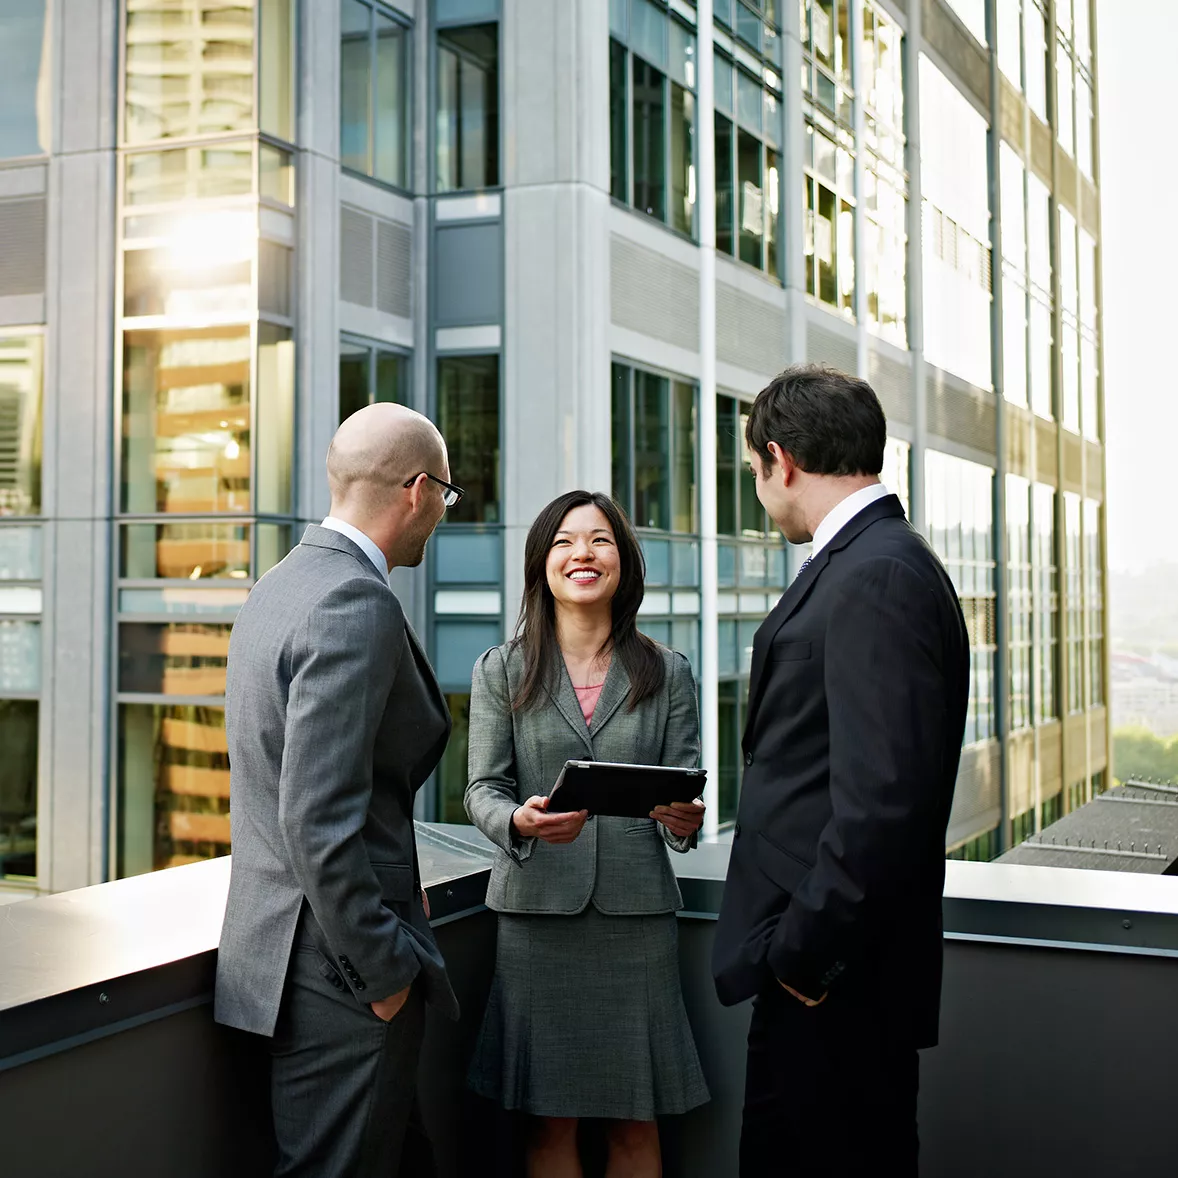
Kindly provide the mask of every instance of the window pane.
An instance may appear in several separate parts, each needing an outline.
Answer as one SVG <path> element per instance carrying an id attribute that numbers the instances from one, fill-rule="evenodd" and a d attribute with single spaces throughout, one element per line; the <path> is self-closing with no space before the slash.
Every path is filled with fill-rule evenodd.
<path id="1" fill-rule="evenodd" d="M 631 454 L 632 446 L 630 412 L 631 369 L 626 366 L 614 363 L 611 367 L 611 470 L 612 496 L 632 515 L 631 490 Z"/>
<path id="2" fill-rule="evenodd" d="M 1035 114 L 1042 120 L 1047 120 L 1047 43 L 1046 18 L 1034 0 L 1024 0 L 1025 42 L 1025 72 L 1027 100 Z"/>
<path id="3" fill-rule="evenodd" d="M 696 195 L 694 158 L 695 96 L 675 83 L 671 83 L 671 222 L 674 228 L 685 234 L 692 235 L 694 227 L 694 212 Z"/>
<path id="4" fill-rule="evenodd" d="M 5 751 L 0 763 L 0 876 L 35 877 L 37 872 L 37 849 L 38 703 L 34 701 L 0 700 L 0 747 Z"/>
<path id="5" fill-rule="evenodd" d="M 626 83 L 626 50 L 618 41 L 610 40 L 610 76 L 611 194 L 614 199 L 625 202 L 628 198 L 626 124 L 627 118 Z"/>
<path id="6" fill-rule="evenodd" d="M 255 444 L 257 461 L 256 510 L 262 513 L 284 515 L 291 512 L 294 438 L 294 393 L 295 367 L 294 344 L 288 329 L 262 322 L 258 324 L 257 406 L 258 434 Z"/>
<path id="7" fill-rule="evenodd" d="M 636 370 L 634 404 L 634 523 L 642 527 L 668 529 L 670 525 L 668 506 L 669 498 L 668 478 L 669 460 L 668 381 L 664 378 Z"/>
<path id="8" fill-rule="evenodd" d="M 741 450 L 740 489 L 740 518 L 739 525 L 741 534 L 748 536 L 761 536 L 765 534 L 765 513 L 756 494 L 756 480 L 749 466 L 750 453 L 745 440 L 748 418 L 748 413 L 741 413 L 739 420 L 739 438 Z"/>
<path id="9" fill-rule="evenodd" d="M 124 347 L 123 401 L 122 510 L 132 512 L 244 512 L 250 510 L 250 339 L 247 327 L 126 332 Z"/>
<path id="10" fill-rule="evenodd" d="M 377 12 L 376 17 L 376 89 L 374 99 L 374 174 L 376 178 L 400 187 L 408 187 L 407 151 L 408 147 L 408 32 L 402 25 Z"/>
<path id="11" fill-rule="evenodd" d="M 1073 63 L 1064 46 L 1060 43 L 1057 50 L 1057 86 L 1056 123 L 1057 137 L 1060 143 L 1069 154 L 1074 152 L 1073 67 Z"/>
<path id="12" fill-rule="evenodd" d="M 0 158 L 49 153 L 51 146 L 51 110 L 37 100 L 43 89 L 42 77 L 50 68 L 51 56 L 46 50 L 45 0 L 6 0 L 0 15 Z"/>
<path id="13" fill-rule="evenodd" d="M 341 341 L 339 368 L 339 418 L 341 422 L 352 414 L 370 403 L 370 376 L 371 350 L 367 347 Z"/>
<path id="14" fill-rule="evenodd" d="M 122 529 L 120 576 L 125 579 L 185 579 L 193 581 L 218 578 L 244 579 L 249 576 L 250 546 L 250 527 L 246 525 L 195 522 L 178 524 L 131 524 Z"/>
<path id="15" fill-rule="evenodd" d="M 1009 279 L 1005 279 L 1003 291 L 1003 393 L 1009 402 L 1023 406 L 1028 405 L 1027 386 L 1027 321 L 1026 292 Z"/>
<path id="16" fill-rule="evenodd" d="M 732 123 L 718 112 L 714 118 L 715 136 L 716 200 L 716 250 L 730 255 L 735 253 L 734 223 L 733 128 Z"/>
<path id="17" fill-rule="evenodd" d="M 716 440 L 717 506 L 717 532 L 722 535 L 737 535 L 737 516 L 736 503 L 738 471 L 737 456 L 740 450 L 737 432 L 737 419 L 736 402 L 732 397 L 717 396 Z"/>
<path id="18" fill-rule="evenodd" d="M 737 116 L 740 123 L 757 132 L 761 131 L 763 110 L 762 90 L 759 82 L 741 70 L 737 70 Z"/>
<path id="19" fill-rule="evenodd" d="M 448 510 L 444 518 L 451 522 L 499 523 L 500 447 L 499 356 L 472 357 L 443 357 L 438 359 L 438 424 L 447 444 L 451 469 L 451 481 L 464 488 L 466 495 L 456 507 Z"/>
<path id="20" fill-rule="evenodd" d="M 1022 25 L 1020 0 L 998 0 L 997 15 L 997 34 L 999 66 L 1006 77 L 1017 89 L 1021 89 L 1021 63 Z"/>
<path id="21" fill-rule="evenodd" d="M 635 52 L 639 53 L 658 66 L 665 68 L 667 60 L 667 16 L 647 0 L 632 0 L 630 43 Z"/>
<path id="22" fill-rule="evenodd" d="M 260 523 L 255 525 L 257 550 L 254 574 L 255 578 L 261 577 L 272 568 L 292 550 L 292 525 Z"/>
<path id="23" fill-rule="evenodd" d="M 261 196 L 291 208 L 295 205 L 294 172 L 292 154 L 264 143 L 259 143 L 259 191 Z"/>
<path id="24" fill-rule="evenodd" d="M 445 30 L 438 32 L 437 186 L 439 191 L 483 188 L 498 184 L 498 26 L 493 24 Z"/>
<path id="25" fill-rule="evenodd" d="M 11 619 L 0 619 L 0 692 L 36 692 L 41 688 L 41 627 L 38 621 Z"/>
<path id="26" fill-rule="evenodd" d="M 714 98 L 716 110 L 731 116 L 735 114 L 733 100 L 734 69 L 731 62 L 717 52 L 714 57 Z"/>
<path id="27" fill-rule="evenodd" d="M 119 706 L 117 777 L 118 800 L 117 875 L 123 877 L 225 855 L 230 851 L 229 766 L 223 709 L 214 707 L 125 704 Z"/>
<path id="28" fill-rule="evenodd" d="M 765 204 L 766 214 L 766 260 L 768 273 L 773 277 L 779 277 L 778 219 L 779 215 L 781 190 L 780 179 L 781 172 L 780 158 L 776 152 L 767 149 L 766 198 Z"/>
<path id="29" fill-rule="evenodd" d="M 0 516 L 35 515 L 41 511 L 42 422 L 42 367 L 43 341 L 40 335 L 16 336 L 0 336 Z"/>
<path id="30" fill-rule="evenodd" d="M 236 241 L 224 238 L 214 247 L 212 237 L 206 243 L 187 236 L 169 248 L 126 250 L 124 257 L 124 312 L 125 317 L 166 316 L 180 318 L 211 313 L 244 316 L 249 314 L 253 300 L 251 255 L 254 250 L 246 238 L 240 241 L 241 251 L 234 248 Z M 201 228 L 210 233 L 226 229 L 236 238 L 244 238 L 238 223 L 249 218 L 244 214 L 218 214 L 201 219 Z M 211 250 L 205 263 L 201 263 L 196 253 L 205 243 Z M 213 255 L 249 251 L 245 256 L 231 260 Z"/>
<path id="31" fill-rule="evenodd" d="M 674 428 L 672 462 L 673 468 L 674 508 L 672 522 L 672 531 L 692 533 L 698 532 L 696 482 L 696 400 L 694 386 L 676 381 L 673 386 L 674 408 Z"/>
<path id="32" fill-rule="evenodd" d="M 670 48 L 669 73 L 671 78 L 690 90 L 694 90 L 696 62 L 695 58 L 696 40 L 693 33 L 677 21 L 668 21 Z"/>
<path id="33" fill-rule="evenodd" d="M 124 623 L 119 626 L 118 690 L 125 692 L 193 696 L 220 696 L 225 692 L 225 672 L 231 626 L 196 622 L 156 623 Z"/>
<path id="34" fill-rule="evenodd" d="M 341 11 L 341 162 L 344 166 L 367 174 L 369 170 L 369 131 L 371 75 L 370 25 L 371 9 L 357 0 L 343 0 Z"/>
<path id="35" fill-rule="evenodd" d="M 664 75 L 635 56 L 633 60 L 633 201 L 636 208 L 660 220 L 664 220 L 665 119 L 666 85 Z"/>
<path id="36" fill-rule="evenodd" d="M 468 781 L 467 770 L 469 727 L 470 693 L 448 693 L 445 698 L 451 715 L 452 725 L 450 737 L 438 767 L 438 808 L 437 821 L 445 823 L 470 824 L 464 808 L 464 797 Z"/>
<path id="37" fill-rule="evenodd" d="M 40 580 L 42 573 L 42 535 L 40 526 L 8 526 L 0 529 L 0 581 L 13 580 Z"/>
<path id="38" fill-rule="evenodd" d="M 817 287 L 818 299 L 834 307 L 838 303 L 837 293 L 835 261 L 836 226 L 836 197 L 825 186 L 817 185 L 818 203 L 815 221 L 815 254 L 818 262 Z"/>
<path id="39" fill-rule="evenodd" d="M 288 142 L 293 141 L 293 101 L 292 74 L 294 14 L 292 0 L 261 0 L 260 18 L 261 38 L 259 99 L 260 103 L 260 129 Z"/>
<path id="40" fill-rule="evenodd" d="M 254 124 L 254 13 L 252 0 L 211 5 L 202 0 L 139 0 L 126 15 L 126 140 L 130 143 L 248 129 Z"/>
<path id="41" fill-rule="evenodd" d="M 164 151 L 140 152 L 126 156 L 124 202 L 130 206 L 194 201 L 250 194 L 253 190 L 253 153 L 251 145 L 234 143 L 205 147 L 174 148 Z"/>
<path id="42" fill-rule="evenodd" d="M 406 356 L 396 353 L 377 351 L 375 402 L 390 402 L 405 405 L 410 403 L 409 374 L 409 362 Z"/>
<path id="43" fill-rule="evenodd" d="M 764 204 L 762 184 L 762 147 L 760 141 L 744 130 L 737 130 L 737 156 L 740 199 L 739 254 L 740 260 L 759 268 L 763 267 L 764 251 Z"/>

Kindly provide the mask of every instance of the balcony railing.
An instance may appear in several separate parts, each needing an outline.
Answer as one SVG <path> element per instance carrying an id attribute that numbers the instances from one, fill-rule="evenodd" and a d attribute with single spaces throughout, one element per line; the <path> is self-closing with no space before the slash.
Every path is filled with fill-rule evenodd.
<path id="1" fill-rule="evenodd" d="M 1178 1139 L 1174 1126 L 1170 1056 L 1178 1038 L 1178 880 L 1148 876 L 1000 864 L 949 863 L 945 897 L 946 961 L 941 1047 L 922 1055 L 922 1175 L 938 1178 L 1049 1178 L 1171 1173 Z M 210 1009 L 216 944 L 230 870 L 222 859 L 0 908 L 0 1151 L 6 1171 L 27 1178 L 146 1176 L 208 1178 L 269 1172 L 264 1041 L 216 1028 Z M 464 1092 L 465 1073 L 494 964 L 495 923 L 484 905 L 489 849 L 470 828 L 419 828 L 420 855 L 437 931 L 464 1012 L 459 1023 L 430 1022 L 420 1068 L 423 1103 L 445 1178 L 518 1173 L 519 1126 Z M 676 861 L 686 903 L 679 925 L 684 997 L 713 1097 L 709 1106 L 661 1125 L 668 1177 L 726 1178 L 735 1172 L 748 1007 L 719 1007 L 708 970 L 713 928 L 727 862 L 728 847 L 711 843 Z"/>

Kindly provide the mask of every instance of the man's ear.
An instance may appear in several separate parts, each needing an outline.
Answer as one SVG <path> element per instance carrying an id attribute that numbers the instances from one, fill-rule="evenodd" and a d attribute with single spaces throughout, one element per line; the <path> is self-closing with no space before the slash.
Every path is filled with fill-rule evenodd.
<path id="1" fill-rule="evenodd" d="M 768 449 L 774 460 L 775 468 L 784 485 L 788 487 L 796 469 L 796 465 L 790 455 L 776 442 L 772 441 L 767 443 Z"/>

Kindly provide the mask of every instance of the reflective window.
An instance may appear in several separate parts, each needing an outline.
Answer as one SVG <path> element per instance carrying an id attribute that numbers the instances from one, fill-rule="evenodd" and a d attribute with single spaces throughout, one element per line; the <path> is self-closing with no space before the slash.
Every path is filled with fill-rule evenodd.
<path id="1" fill-rule="evenodd" d="M 772 537 L 776 543 L 776 531 L 756 496 L 755 481 L 749 466 L 749 454 L 744 435 L 748 404 L 733 397 L 721 394 L 717 396 L 717 530 L 719 534 L 757 539 Z"/>
<path id="2" fill-rule="evenodd" d="M 868 326 L 877 334 L 903 348 L 907 346 L 906 313 L 907 185 L 905 155 L 902 50 L 902 34 L 898 25 L 880 9 L 867 3 L 863 10 L 860 90 L 864 104 L 864 172 L 863 176 L 864 250 L 862 265 Z"/>
<path id="3" fill-rule="evenodd" d="M 1085 569 L 1085 600 L 1088 627 L 1087 666 L 1088 707 L 1102 707 L 1106 703 L 1104 664 L 1104 593 L 1101 543 L 1102 505 L 1095 500 L 1085 500 L 1083 506 L 1084 553 Z"/>
<path id="4" fill-rule="evenodd" d="M 997 0 L 997 44 L 999 67 L 1010 83 L 1017 89 L 1022 89 L 1022 0 Z"/>
<path id="5" fill-rule="evenodd" d="M 340 343 L 339 381 L 340 422 L 359 409 L 377 402 L 392 402 L 405 405 L 410 403 L 410 361 L 407 355 L 346 336 Z"/>
<path id="6" fill-rule="evenodd" d="M 988 130 L 986 121 L 926 56 L 920 58 L 924 251 L 924 311 L 925 354 L 930 362 L 982 388 L 991 388 L 989 195 L 987 158 Z"/>
<path id="7" fill-rule="evenodd" d="M 42 423 L 42 373 L 43 339 L 41 334 L 0 335 L 0 516 L 38 515 L 41 508 Z"/>
<path id="8" fill-rule="evenodd" d="M 206 200 L 251 194 L 254 186 L 252 144 L 246 142 L 171 148 L 161 151 L 134 152 L 126 156 L 124 194 L 124 205 L 142 206 Z M 162 236 L 158 229 L 159 225 L 171 226 L 172 222 L 152 223 L 142 228 L 158 230 L 150 234 L 136 229 L 133 217 L 128 236 Z"/>
<path id="9" fill-rule="evenodd" d="M 1028 406 L 1028 289 L 1029 281 L 1027 256 L 1026 175 L 1021 159 L 1005 142 L 1000 146 L 1000 210 L 1003 260 L 1002 273 L 1003 393 L 1008 401 L 1024 407 Z"/>
<path id="10" fill-rule="evenodd" d="M 986 27 L 986 0 L 945 0 L 949 7 L 954 11 L 971 34 L 983 45 L 987 44 Z"/>
<path id="11" fill-rule="evenodd" d="M 211 5 L 204 0 L 126 0 L 125 105 L 124 141 L 131 143 L 245 130 L 254 127 L 254 45 L 255 17 L 253 0 L 223 0 Z M 275 92 L 281 94 L 281 79 L 275 77 Z"/>
<path id="12" fill-rule="evenodd" d="M 1100 409 L 1098 396 L 1097 289 L 1097 260 L 1096 241 L 1084 229 L 1078 231 L 1079 253 L 1079 296 L 1080 370 L 1081 421 L 1084 435 L 1091 440 L 1099 441 L 1101 437 Z"/>
<path id="13" fill-rule="evenodd" d="M 629 22 L 615 21 L 610 46 L 611 195 L 688 236 L 694 235 L 697 173 L 696 150 L 696 43 L 694 33 L 665 10 L 643 0 L 633 0 Z"/>
<path id="14" fill-rule="evenodd" d="M 446 511 L 444 519 L 451 522 L 497 523 L 501 521 L 500 428 L 500 363 L 498 355 L 439 357 L 437 372 L 437 424 L 447 443 L 452 481 L 465 489 L 465 496 L 457 506 Z"/>
<path id="15" fill-rule="evenodd" d="M 162 704 L 122 703 L 118 709 L 117 788 L 117 876 L 125 877 L 224 855 L 230 852 L 229 763 L 222 707 Z"/>
<path id="16" fill-rule="evenodd" d="M 124 342 L 122 466 L 122 510 L 130 512 L 176 512 L 196 514 L 214 512 L 248 512 L 251 508 L 250 451 L 250 336 L 248 327 L 127 331 Z"/>
<path id="17" fill-rule="evenodd" d="M 995 695 L 996 613 L 993 490 L 994 472 L 989 468 L 935 451 L 926 451 L 926 512 L 929 540 L 946 566 L 961 601 L 971 645 L 970 692 L 964 743 L 968 744 L 993 738 L 996 734 L 994 701 Z"/>
<path id="18" fill-rule="evenodd" d="M 693 384 L 617 363 L 612 366 L 612 428 L 614 497 L 624 506 L 637 527 L 689 533 L 698 532 L 698 490 L 696 468 L 697 390 Z"/>
<path id="19" fill-rule="evenodd" d="M 124 623 L 119 625 L 118 690 L 125 693 L 191 696 L 223 696 L 225 689 L 225 672 L 231 626 L 198 622 L 152 623 Z"/>
<path id="20" fill-rule="evenodd" d="M 1037 724 L 1054 722 L 1059 715 L 1058 669 L 1060 624 L 1056 538 L 1056 491 L 1051 486 L 1035 483 L 1032 494 L 1032 506 L 1034 602 L 1034 639 L 1035 713 Z"/>
<path id="21" fill-rule="evenodd" d="M 911 516 L 910 492 L 911 478 L 911 449 L 908 443 L 888 437 L 885 445 L 883 465 L 880 476 L 881 482 L 894 494 L 899 498 L 906 515 Z"/>
<path id="22" fill-rule="evenodd" d="M 361 0 L 341 0 L 341 162 L 347 168 L 401 188 L 409 186 L 410 106 L 410 32 L 389 8 Z"/>
<path id="23" fill-rule="evenodd" d="M 296 0 L 260 0 L 259 22 L 260 26 L 259 81 L 260 130 L 288 142 L 294 141 L 294 88 L 293 84 L 296 10 Z"/>
<path id="24" fill-rule="evenodd" d="M 446 694 L 446 701 L 450 712 L 452 724 L 450 737 L 437 770 L 437 811 L 436 821 L 446 823 L 470 824 L 464 806 L 464 797 L 468 781 L 468 753 L 470 692 Z"/>
<path id="25" fill-rule="evenodd" d="M 0 877 L 35 878 L 37 873 L 37 833 L 38 727 L 39 703 L 34 700 L 0 699 L 0 746 L 5 752 L 0 761 Z"/>
<path id="26" fill-rule="evenodd" d="M 439 192 L 493 187 L 499 184 L 499 118 L 498 25 L 490 24 L 439 30 L 437 39 L 436 187 Z"/>
<path id="27" fill-rule="evenodd" d="M 1048 117 L 1047 96 L 1047 29 L 1046 0 L 1024 0 L 1024 51 L 1025 89 L 1027 100 L 1032 110 L 1045 123 Z"/>
<path id="28" fill-rule="evenodd" d="M 1008 644 L 1009 674 L 1008 695 L 1011 731 L 1029 728 L 1032 723 L 1033 582 L 1031 516 L 1031 486 L 1028 480 L 1009 473 L 1006 477 L 1006 513 L 1009 628 Z"/>
<path id="29" fill-rule="evenodd" d="M 48 153 L 51 148 L 50 74 L 52 57 L 49 35 L 51 27 L 45 20 L 46 0 L 6 0 L 0 11 L 0 158 L 17 157 Z"/>
<path id="30" fill-rule="evenodd" d="M 0 618 L 0 693 L 35 693 L 41 689 L 41 622 L 20 618 Z M 6 607 L 0 599 L 0 615 Z"/>
<path id="31" fill-rule="evenodd" d="M 1064 520 L 1064 607 L 1066 622 L 1067 665 L 1066 700 L 1068 713 L 1076 713 L 1084 710 L 1084 672 L 1087 659 L 1084 626 L 1084 595 L 1082 508 L 1080 496 L 1067 492 L 1063 492 Z"/>
<path id="32" fill-rule="evenodd" d="M 119 574 L 122 579 L 182 579 L 194 581 L 216 579 L 247 579 L 250 574 L 250 525 L 201 521 L 163 524 L 149 523 L 125 525 L 121 530 Z"/>
<path id="33" fill-rule="evenodd" d="M 257 373 L 257 425 L 253 448 L 256 455 L 255 488 L 255 510 L 264 514 L 287 515 L 292 511 L 294 434 L 294 395 L 295 367 L 294 344 L 289 329 L 262 322 L 258 326 Z"/>
<path id="34" fill-rule="evenodd" d="M 1080 401 L 1079 342 L 1079 264 L 1077 226 L 1074 218 L 1062 205 L 1059 209 L 1059 279 L 1061 310 L 1061 418 L 1066 428 L 1078 434 L 1081 422 Z"/>

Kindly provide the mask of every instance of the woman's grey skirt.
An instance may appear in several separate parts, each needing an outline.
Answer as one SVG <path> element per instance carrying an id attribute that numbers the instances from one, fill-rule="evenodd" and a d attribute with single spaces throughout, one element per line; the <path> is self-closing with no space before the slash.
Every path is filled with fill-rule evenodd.
<path id="1" fill-rule="evenodd" d="M 684 1006 L 678 972 L 677 931 L 675 914 L 644 916 L 606 916 L 591 905 L 579 915 L 499 915 L 496 970 L 469 1078 L 471 1089 L 507 1108 L 541 1116 L 650 1121 L 657 1116 L 680 1114 L 706 1102 L 709 1096 Z"/>

